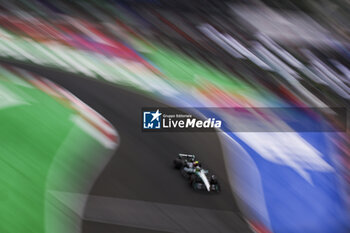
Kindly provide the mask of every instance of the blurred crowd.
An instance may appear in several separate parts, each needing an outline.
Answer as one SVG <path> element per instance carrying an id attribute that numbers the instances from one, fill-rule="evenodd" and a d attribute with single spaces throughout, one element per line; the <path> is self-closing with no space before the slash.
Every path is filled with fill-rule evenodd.
<path id="1" fill-rule="evenodd" d="M 294 104 L 318 107 L 337 106 L 347 106 L 350 95 L 350 68 L 348 67 L 349 55 L 346 26 L 339 23 L 340 19 L 332 17 L 325 19 L 320 10 L 315 10 L 311 3 L 299 6 L 289 3 L 274 5 L 260 1 L 163 1 L 159 0 L 115 1 L 46 1 L 42 0 L 30 1 L 3 1 L 0 8 L 1 34 L 2 40 L 14 36 L 21 36 L 27 40 L 18 45 L 11 44 L 14 40 L 4 41 L 2 55 L 12 55 L 17 59 L 39 60 L 41 56 L 48 56 L 54 60 L 42 59 L 44 63 L 67 66 L 55 57 L 60 57 L 64 60 L 75 58 L 65 57 L 65 47 L 60 47 L 57 43 L 95 52 L 143 62 L 136 53 L 148 48 L 142 45 L 160 45 L 186 55 L 207 66 L 212 66 L 229 73 L 258 89 L 264 87 Z M 80 71 L 88 73 L 84 67 L 78 67 L 95 63 L 83 60 L 76 65 Z M 332 3 L 334 9 L 348 7 L 346 3 L 340 2 L 339 5 Z M 28 51 L 24 47 L 33 46 Z M 35 40 L 32 45 L 29 39 Z M 310 9 L 318 13 L 314 15 Z M 22 53 L 16 57 L 16 52 Z"/>

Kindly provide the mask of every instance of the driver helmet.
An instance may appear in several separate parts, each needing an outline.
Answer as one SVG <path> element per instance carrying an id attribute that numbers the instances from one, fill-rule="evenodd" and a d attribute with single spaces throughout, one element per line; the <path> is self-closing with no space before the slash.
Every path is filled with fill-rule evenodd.
<path id="1" fill-rule="evenodd" d="M 195 167 L 199 166 L 199 161 L 194 161 L 193 164 L 194 168 Z"/>

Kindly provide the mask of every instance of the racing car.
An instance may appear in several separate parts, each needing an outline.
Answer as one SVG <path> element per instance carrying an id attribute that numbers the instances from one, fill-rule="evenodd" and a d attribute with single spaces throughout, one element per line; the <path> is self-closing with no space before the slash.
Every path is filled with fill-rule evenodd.
<path id="1" fill-rule="evenodd" d="M 203 190 L 209 192 L 219 192 L 220 188 L 219 184 L 215 175 L 210 174 L 208 170 L 202 168 L 200 162 L 195 160 L 195 155 L 185 154 L 178 154 L 177 158 L 173 162 L 175 169 L 179 169 L 184 177 L 189 180 L 189 182 L 193 189 L 197 191 Z"/>

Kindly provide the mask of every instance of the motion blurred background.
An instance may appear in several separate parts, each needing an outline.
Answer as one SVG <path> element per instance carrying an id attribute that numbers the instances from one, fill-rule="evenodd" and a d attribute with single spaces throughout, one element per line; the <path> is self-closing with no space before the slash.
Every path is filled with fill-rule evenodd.
<path id="1" fill-rule="evenodd" d="M 284 108 L 288 107 L 315 108 L 327 114 L 327 120 L 337 131 L 327 139 L 337 151 L 332 156 L 338 174 L 342 180 L 342 185 L 337 191 L 345 196 L 345 200 L 349 204 L 350 162 L 349 137 L 346 125 L 329 109 L 335 107 L 348 108 L 350 97 L 350 31 L 349 22 L 350 2 L 343 0 L 300 1 L 236 0 L 217 1 L 213 0 L 102 0 L 71 1 L 21 0 L 10 1 L 0 0 L 0 60 L 6 63 L 0 67 L 1 79 L 5 86 L 12 84 L 22 86 L 24 82 L 50 93 L 55 93 L 50 89 L 55 85 L 36 81 L 42 79 L 8 64 L 14 64 L 47 67 L 122 86 L 177 107 Z M 7 224 L 1 220 L 0 232 L 25 232 L 7 225 L 16 224 L 16 220 L 4 214 Z M 22 98 L 23 102 L 35 97 L 16 88 L 6 88 Z M 115 145 L 104 141 L 106 148 L 97 150 L 112 150 Z M 0 97 L 10 99 L 9 92 L 0 90 Z M 17 124 L 13 114 L 0 122 L 11 121 Z M 39 114 L 43 122 L 47 121 L 43 114 Z M 41 232 L 32 228 L 26 232 Z M 8 153 L 12 149 L 6 148 L 3 153 Z M 13 140 L 19 140 L 14 132 Z M 3 187 L 9 185 L 4 180 Z M 48 139 L 44 144 L 51 144 Z M 340 117 L 348 119 L 346 115 Z"/>

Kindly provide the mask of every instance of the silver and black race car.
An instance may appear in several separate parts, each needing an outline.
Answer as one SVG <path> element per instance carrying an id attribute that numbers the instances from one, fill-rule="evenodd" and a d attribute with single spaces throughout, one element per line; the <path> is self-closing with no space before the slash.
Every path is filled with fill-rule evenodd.
<path id="1" fill-rule="evenodd" d="M 209 192 L 220 192 L 220 187 L 215 175 L 209 173 L 209 171 L 202 168 L 200 162 L 195 160 L 195 155 L 185 154 L 179 154 L 173 162 L 174 164 L 174 168 L 179 169 L 184 177 L 189 180 L 189 182 L 193 189 L 197 191 L 201 190 Z"/>

